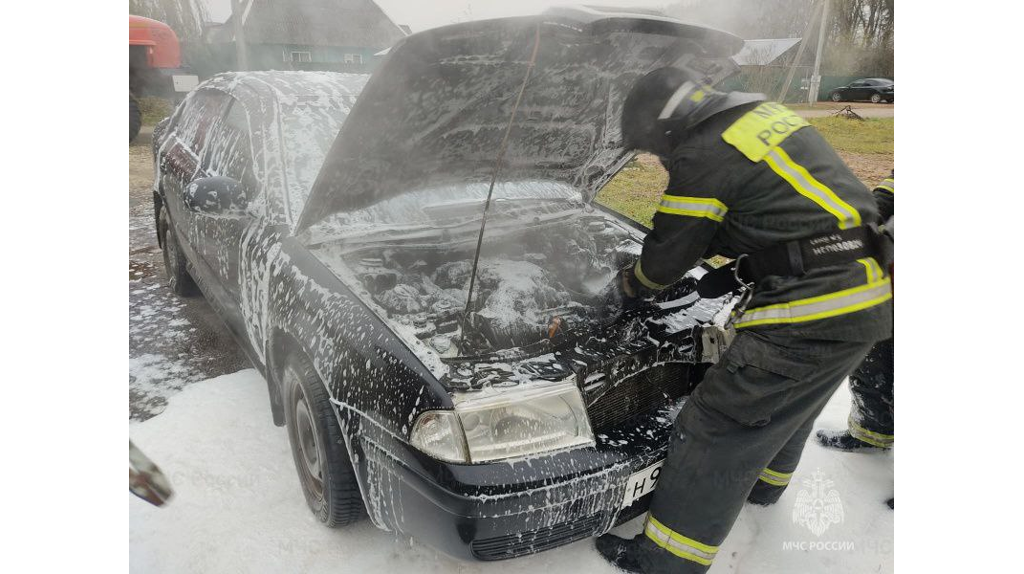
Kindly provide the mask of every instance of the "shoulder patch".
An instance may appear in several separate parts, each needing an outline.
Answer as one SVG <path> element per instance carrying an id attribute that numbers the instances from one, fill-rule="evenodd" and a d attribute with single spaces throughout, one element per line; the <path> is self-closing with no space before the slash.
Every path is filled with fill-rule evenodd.
<path id="1" fill-rule="evenodd" d="M 783 105 L 773 102 L 765 102 L 742 116 L 723 132 L 722 137 L 725 141 L 736 148 L 752 161 L 759 162 L 773 149 L 779 145 L 790 135 L 800 129 L 810 125 L 807 121 Z"/>

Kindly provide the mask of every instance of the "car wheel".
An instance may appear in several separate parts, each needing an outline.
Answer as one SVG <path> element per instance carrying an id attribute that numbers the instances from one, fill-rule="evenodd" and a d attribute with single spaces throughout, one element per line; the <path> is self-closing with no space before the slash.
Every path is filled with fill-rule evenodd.
<path id="1" fill-rule="evenodd" d="M 160 213 L 160 223 L 158 231 L 163 235 L 163 258 L 169 286 L 172 292 L 179 296 L 188 297 L 197 294 L 198 289 L 193 279 L 187 270 L 186 261 L 182 252 L 173 227 L 171 224 L 165 207 Z"/>
<path id="2" fill-rule="evenodd" d="M 881 94 L 875 93 L 870 96 L 870 101 L 873 103 L 880 103 L 882 100 Z"/>
<path id="3" fill-rule="evenodd" d="M 281 375 L 281 381 L 285 402 L 285 419 L 294 460 L 306 502 L 315 516 L 328 527 L 345 526 L 358 520 L 365 512 L 357 481 L 339 424 L 327 392 L 309 361 L 304 355 L 296 354 L 287 361 Z"/>
<path id="4" fill-rule="evenodd" d="M 842 95 L 838 92 L 834 92 L 830 95 L 830 99 L 834 102 L 841 102 L 842 100 Z"/>
<path id="5" fill-rule="evenodd" d="M 130 94 L 129 115 L 130 143 L 136 138 L 141 128 L 141 111 L 137 100 Z"/>

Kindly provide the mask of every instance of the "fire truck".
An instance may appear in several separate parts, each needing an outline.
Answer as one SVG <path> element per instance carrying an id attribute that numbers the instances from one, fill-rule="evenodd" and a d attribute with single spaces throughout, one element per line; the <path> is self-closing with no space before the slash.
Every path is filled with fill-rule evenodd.
<path id="1" fill-rule="evenodd" d="M 180 45 L 176 34 L 167 24 L 152 19 L 129 14 L 129 79 L 130 101 L 129 117 L 130 141 L 134 140 L 141 127 L 141 114 L 138 98 L 144 96 L 155 96 L 177 101 L 198 84 L 198 77 L 188 72 L 181 64 Z"/>

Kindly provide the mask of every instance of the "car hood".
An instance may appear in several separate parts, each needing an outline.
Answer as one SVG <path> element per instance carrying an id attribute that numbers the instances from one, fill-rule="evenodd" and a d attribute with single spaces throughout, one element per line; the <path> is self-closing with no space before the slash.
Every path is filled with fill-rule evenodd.
<path id="1" fill-rule="evenodd" d="M 654 69 L 672 64 L 688 53 L 700 60 L 723 61 L 741 49 L 744 41 L 731 34 L 661 16 L 587 9 L 553 9 L 539 16 L 496 19 L 448 26 L 409 36 L 393 47 L 365 87 L 331 147 L 298 221 L 297 232 L 332 214 L 364 208 L 405 193 L 435 186 L 491 182 L 506 132 L 509 136 L 496 181 L 505 182 L 546 180 L 571 184 L 588 202 L 632 155 L 621 147 L 619 120 L 622 103 L 634 80 Z M 529 68 L 529 75 L 518 110 L 509 130 L 510 117 Z"/>

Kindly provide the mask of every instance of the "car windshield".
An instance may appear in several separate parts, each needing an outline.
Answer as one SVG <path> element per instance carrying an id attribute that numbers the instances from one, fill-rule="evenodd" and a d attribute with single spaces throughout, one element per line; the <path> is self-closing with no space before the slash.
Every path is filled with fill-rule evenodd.
<path id="1" fill-rule="evenodd" d="M 465 184 L 441 186 L 418 190 L 398 195 L 362 209 L 336 213 L 314 226 L 313 235 L 319 237 L 338 237 L 364 233 L 366 229 L 435 228 L 455 227 L 479 220 L 486 201 L 489 184 L 484 181 Z M 526 213 L 538 216 L 556 216 L 560 213 L 577 212 L 583 205 L 581 194 L 569 184 L 551 181 L 519 181 L 496 183 L 489 212 L 491 217 L 516 217 Z"/>
<path id="2" fill-rule="evenodd" d="M 297 215 L 305 203 L 314 182 L 332 144 L 350 110 L 351 101 L 314 98 L 299 98 L 292 103 L 281 106 L 281 117 L 285 160 L 287 166 L 289 203 L 293 212 Z"/>

